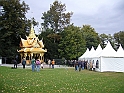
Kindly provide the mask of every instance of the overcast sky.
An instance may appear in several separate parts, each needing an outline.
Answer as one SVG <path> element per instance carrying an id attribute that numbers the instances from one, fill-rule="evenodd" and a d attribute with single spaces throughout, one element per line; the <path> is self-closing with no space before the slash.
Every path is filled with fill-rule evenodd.
<path id="1" fill-rule="evenodd" d="M 124 31 L 124 0 L 58 0 L 59 2 L 61 1 L 61 3 L 66 5 L 66 12 L 73 12 L 73 14 L 71 18 L 71 23 L 74 23 L 75 27 L 76 26 L 82 27 L 82 25 L 91 25 L 91 27 L 95 28 L 95 31 L 100 34 L 104 33 L 107 34 L 113 34 L 120 31 Z M 56 0 L 22 0 L 20 1 L 25 1 L 26 4 L 29 5 L 30 9 L 27 14 L 27 16 L 30 20 L 33 17 L 39 22 L 41 23 L 42 21 L 41 19 L 42 13 L 48 11 L 50 8 L 50 4 L 54 4 L 52 3 Z M 39 24 L 39 27 L 35 27 L 36 33 L 39 33 L 37 32 L 41 26 Z"/>

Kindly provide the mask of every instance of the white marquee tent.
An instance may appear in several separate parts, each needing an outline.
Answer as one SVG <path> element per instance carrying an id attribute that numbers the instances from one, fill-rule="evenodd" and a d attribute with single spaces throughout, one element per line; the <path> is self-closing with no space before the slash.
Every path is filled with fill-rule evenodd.
<path id="1" fill-rule="evenodd" d="M 94 47 L 92 46 L 91 50 L 89 51 L 88 47 L 86 51 L 81 57 L 80 56 L 78 60 L 85 60 L 90 59 L 90 57 L 95 51 Z"/>
<path id="2" fill-rule="evenodd" d="M 120 57 L 124 57 L 124 51 L 121 45 L 120 45 L 117 51 L 117 55 L 115 56 Z"/>
<path id="3" fill-rule="evenodd" d="M 100 52 L 101 54 L 102 49 L 100 45 L 101 44 L 99 44 L 95 52 L 90 56 L 91 58 L 96 57 Z"/>
<path id="4" fill-rule="evenodd" d="M 120 46 L 118 50 L 117 51 L 117 52 L 114 50 L 110 43 L 111 42 L 108 42 L 105 48 L 102 50 L 102 47 L 101 49 L 99 44 L 95 52 L 92 52 L 92 55 L 90 50 L 88 54 L 88 55 L 84 58 L 88 60 L 88 62 L 90 61 L 95 63 L 96 65 L 96 69 L 94 70 L 101 72 L 109 71 L 116 72 L 124 72 L 124 51 L 122 47 Z"/>
<path id="5" fill-rule="evenodd" d="M 84 60 L 87 55 L 88 55 L 89 51 L 88 47 L 86 51 L 81 57 L 80 56 L 78 60 Z"/>
<path id="6" fill-rule="evenodd" d="M 93 46 L 92 47 L 90 51 L 85 57 L 87 59 L 93 58 L 91 57 L 94 53 L 95 55 L 95 50 Z"/>
<path id="7" fill-rule="evenodd" d="M 98 54 L 95 56 L 98 57 L 102 56 L 109 57 L 116 57 L 116 52 L 111 45 L 110 42 L 108 42 L 105 48 Z"/>

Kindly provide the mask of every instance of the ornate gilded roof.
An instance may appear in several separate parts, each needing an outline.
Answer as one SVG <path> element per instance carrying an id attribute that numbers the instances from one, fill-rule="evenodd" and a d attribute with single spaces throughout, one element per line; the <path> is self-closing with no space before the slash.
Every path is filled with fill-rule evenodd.
<path id="1" fill-rule="evenodd" d="M 31 24 L 31 28 L 28 38 L 36 38 L 36 34 L 35 36 L 33 24 Z"/>
<path id="2" fill-rule="evenodd" d="M 36 53 L 34 52 L 38 53 L 42 53 L 47 52 L 46 48 L 45 50 L 40 48 L 22 48 L 22 49 L 17 52 L 29 52 Z"/>
<path id="3" fill-rule="evenodd" d="M 31 29 L 29 35 L 28 37 L 27 35 L 27 40 L 21 38 L 20 46 L 22 49 L 17 52 L 36 52 L 40 53 L 43 52 L 47 52 L 47 50 L 41 49 L 45 47 L 44 46 L 43 41 L 38 39 L 38 37 L 36 37 L 33 26 L 33 24 L 31 24 Z"/>

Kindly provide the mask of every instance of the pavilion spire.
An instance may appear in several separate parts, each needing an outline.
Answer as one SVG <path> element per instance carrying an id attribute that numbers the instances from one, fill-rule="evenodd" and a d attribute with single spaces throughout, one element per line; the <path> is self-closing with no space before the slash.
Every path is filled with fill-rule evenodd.
<path id="1" fill-rule="evenodd" d="M 33 19 L 32 17 L 31 28 L 31 29 L 28 37 L 31 38 L 36 38 L 36 37 L 33 24 Z"/>

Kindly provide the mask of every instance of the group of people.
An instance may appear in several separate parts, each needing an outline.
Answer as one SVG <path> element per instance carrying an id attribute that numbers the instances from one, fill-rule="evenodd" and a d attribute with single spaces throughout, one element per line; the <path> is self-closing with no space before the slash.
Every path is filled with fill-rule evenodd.
<path id="1" fill-rule="evenodd" d="M 40 68 L 44 69 L 43 68 L 43 63 L 41 63 L 40 59 L 36 59 L 36 61 L 34 57 L 31 61 L 32 67 L 32 71 L 36 71 L 34 70 L 39 71 L 40 71 Z"/>
<path id="2" fill-rule="evenodd" d="M 14 57 L 12 60 L 12 62 L 14 65 L 15 66 L 11 68 L 17 69 L 18 62 L 17 61 Z M 22 64 L 24 70 L 25 69 L 26 61 L 24 57 L 22 60 Z"/>
<path id="3" fill-rule="evenodd" d="M 74 63 L 75 71 L 81 71 L 81 69 L 84 70 L 85 69 L 89 69 L 91 72 L 93 70 L 94 72 L 96 67 L 94 63 L 90 62 L 89 63 L 85 61 L 77 60 L 79 61 L 75 60 L 74 59 Z"/>
<path id="4" fill-rule="evenodd" d="M 81 61 L 74 60 L 74 63 L 75 71 L 81 71 L 81 68 L 83 71 L 84 67 L 84 63 L 85 62 Z"/>
<path id="5" fill-rule="evenodd" d="M 14 59 L 13 57 L 12 62 L 14 65 L 15 66 L 11 68 L 17 69 L 18 62 L 17 61 L 15 57 Z M 25 57 L 24 59 L 23 57 L 22 62 L 23 69 L 25 69 L 26 61 Z"/>
<path id="6" fill-rule="evenodd" d="M 43 68 L 43 63 L 39 60 L 41 59 L 37 59 L 33 58 L 32 57 L 31 62 L 32 71 L 36 71 L 34 70 L 39 71 L 40 71 L 40 68 L 44 69 Z M 48 60 L 49 68 L 53 68 L 54 69 L 55 62 L 54 58 L 51 62 L 51 60 Z M 24 57 L 21 62 L 21 63 L 23 67 L 23 69 L 25 69 L 26 63 L 26 59 Z M 14 65 L 13 69 L 14 68 L 17 69 L 17 64 L 18 64 L 16 60 L 17 59 L 13 59 L 12 61 Z"/>
<path id="7" fill-rule="evenodd" d="M 80 71 L 85 69 L 89 69 L 91 72 L 93 70 L 94 72 L 96 67 L 95 64 L 92 62 L 90 62 L 78 60 L 79 61 L 75 60 L 73 61 L 74 63 L 75 71 Z M 44 69 L 43 68 L 43 63 L 39 60 L 41 59 L 38 59 L 32 58 L 31 63 L 32 67 L 32 71 L 40 71 L 40 68 Z M 54 70 L 55 61 L 53 58 L 52 62 L 49 58 L 48 62 L 49 68 L 53 68 Z M 22 62 L 23 69 L 25 69 L 26 61 L 25 57 L 24 59 L 23 57 Z M 14 64 L 14 68 L 17 68 L 17 63 L 16 59 L 14 59 L 12 60 Z"/>
<path id="8" fill-rule="evenodd" d="M 43 63 L 41 63 L 40 59 L 38 59 L 32 58 L 31 63 L 32 71 L 36 71 L 34 70 L 39 71 L 40 71 L 40 68 L 44 69 L 43 68 Z M 25 69 L 26 61 L 25 57 L 24 59 L 23 57 L 22 62 L 23 69 Z"/>
<path id="9" fill-rule="evenodd" d="M 51 68 L 51 64 L 53 69 L 54 69 L 55 61 L 53 58 L 52 62 L 49 58 L 48 62 L 49 68 Z"/>

